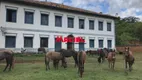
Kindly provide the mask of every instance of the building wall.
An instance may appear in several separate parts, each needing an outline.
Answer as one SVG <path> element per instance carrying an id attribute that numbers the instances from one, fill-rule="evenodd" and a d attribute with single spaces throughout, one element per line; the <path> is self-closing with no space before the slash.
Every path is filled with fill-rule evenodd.
<path id="1" fill-rule="evenodd" d="M 39 48 L 40 46 L 40 35 L 45 35 L 49 37 L 49 48 L 53 50 L 54 50 L 54 39 L 56 35 L 61 35 L 65 37 L 70 34 L 72 33 L 75 36 L 81 36 L 85 37 L 86 42 L 85 47 L 87 50 L 89 47 L 89 38 L 92 38 L 92 36 L 95 40 L 95 48 L 98 48 L 98 39 L 103 38 L 104 40 L 104 47 L 107 47 L 107 40 L 110 39 L 112 40 L 112 48 L 115 48 L 115 29 L 114 20 L 105 18 L 98 17 L 85 15 L 74 13 L 70 13 L 57 10 L 54 10 L 37 7 L 21 5 L 10 3 L 6 3 L 2 2 L 2 3 L 0 6 L 0 26 L 6 28 L 7 35 L 14 34 L 16 34 L 16 48 L 23 48 L 24 44 L 23 43 L 24 34 L 33 34 L 34 36 L 33 45 L 34 43 L 33 48 Z M 17 7 L 17 21 L 16 23 L 6 22 L 6 8 L 12 8 L 16 9 Z M 34 11 L 34 24 L 25 24 L 24 21 L 24 11 L 25 9 L 29 9 Z M 49 14 L 49 24 L 48 26 L 44 26 L 40 25 L 40 16 L 41 12 L 45 12 Z M 62 27 L 55 27 L 55 15 L 62 15 Z M 74 28 L 67 28 L 67 16 L 74 17 Z M 0 31 L 0 48 L 5 48 L 5 35 L 4 37 Z M 85 19 L 85 29 L 79 29 L 79 19 L 81 18 Z M 90 18 L 91 20 L 95 20 L 95 29 L 93 30 L 89 30 L 89 22 Z M 98 28 L 98 21 L 102 21 L 104 22 L 103 25 L 104 30 L 103 31 L 99 31 Z M 111 32 L 107 31 L 107 22 L 111 22 L 112 30 Z M 64 43 L 62 43 L 62 48 L 66 48 L 66 44 Z M 78 44 L 75 44 L 75 48 L 78 49 Z"/>

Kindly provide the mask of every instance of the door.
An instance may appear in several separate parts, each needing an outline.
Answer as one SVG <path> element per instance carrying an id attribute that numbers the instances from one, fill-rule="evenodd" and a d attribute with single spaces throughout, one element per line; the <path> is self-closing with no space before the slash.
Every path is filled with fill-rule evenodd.
<path id="1" fill-rule="evenodd" d="M 74 43 L 73 42 L 71 43 L 68 42 L 67 45 L 67 49 L 69 50 L 73 50 L 74 48 Z"/>
<path id="2" fill-rule="evenodd" d="M 55 51 L 59 51 L 62 47 L 62 42 L 56 42 L 56 37 L 55 40 Z"/>
<path id="3" fill-rule="evenodd" d="M 74 41 L 74 36 L 72 34 L 67 36 L 69 40 L 70 39 L 73 41 L 71 42 L 67 42 L 67 50 L 74 50 L 74 43 L 73 39 Z"/>
<path id="4" fill-rule="evenodd" d="M 85 50 L 84 45 L 84 43 L 79 43 L 79 51 L 84 50 Z"/>

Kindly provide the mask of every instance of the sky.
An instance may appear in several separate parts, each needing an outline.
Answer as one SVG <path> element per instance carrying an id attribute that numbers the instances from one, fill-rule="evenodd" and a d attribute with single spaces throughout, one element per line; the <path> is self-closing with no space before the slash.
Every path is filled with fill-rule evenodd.
<path id="1" fill-rule="evenodd" d="M 65 5 L 76 7 L 85 9 L 97 12 L 101 12 L 105 14 L 109 14 L 115 16 L 116 14 L 117 12 L 119 17 L 120 16 L 122 18 L 126 17 L 131 16 L 139 17 L 141 20 L 142 22 L 142 4 L 141 6 L 142 0 L 46 0 L 48 1 L 58 3 L 63 3 Z M 46 1 L 44 0 L 39 0 L 42 1 Z"/>

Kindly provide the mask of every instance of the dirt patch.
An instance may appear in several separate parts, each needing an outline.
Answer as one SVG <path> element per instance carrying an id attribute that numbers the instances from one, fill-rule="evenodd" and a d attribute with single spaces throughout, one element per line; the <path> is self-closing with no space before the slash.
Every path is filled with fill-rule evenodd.
<path id="1" fill-rule="evenodd" d="M 137 53 L 141 53 L 142 51 L 142 46 L 126 46 L 131 48 L 129 49 L 133 52 Z M 119 47 L 120 46 L 116 47 L 117 51 L 122 52 L 124 51 L 125 46 L 121 46 Z"/>
<path id="2" fill-rule="evenodd" d="M 42 60 L 17 60 L 19 61 L 15 61 L 15 63 L 41 63 L 45 61 Z M 1 63 L 5 63 L 5 61 L 1 61 Z"/>

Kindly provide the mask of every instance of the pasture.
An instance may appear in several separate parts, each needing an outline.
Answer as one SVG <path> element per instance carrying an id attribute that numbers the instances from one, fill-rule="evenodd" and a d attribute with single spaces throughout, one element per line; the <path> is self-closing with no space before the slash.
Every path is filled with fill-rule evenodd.
<path id="1" fill-rule="evenodd" d="M 141 69 L 142 63 L 142 54 L 140 53 L 136 53 L 134 54 L 135 58 L 135 63 L 134 63 L 132 72 L 125 72 L 124 67 L 124 65 L 123 56 L 118 54 L 116 56 L 116 62 L 115 69 L 114 71 L 109 69 L 107 60 L 105 60 L 105 62 L 101 64 L 100 65 L 97 61 L 97 58 L 98 56 L 91 57 L 93 56 L 87 56 L 87 60 L 85 64 L 85 71 L 83 77 L 84 78 L 80 78 L 78 73 L 77 72 L 77 68 L 74 68 L 74 61 L 72 57 L 67 59 L 68 64 L 68 68 L 66 69 L 62 68 L 59 64 L 59 68 L 60 69 L 56 70 L 52 67 L 54 65 L 51 63 L 50 62 L 51 70 L 47 71 L 45 69 L 44 59 L 44 55 L 40 54 L 32 55 L 23 55 L 19 54 L 14 56 L 16 56 L 16 60 L 15 67 L 11 72 L 5 71 L 7 72 L 2 72 L 5 66 L 5 63 L 0 62 L 0 80 L 142 80 L 142 67 Z"/>

